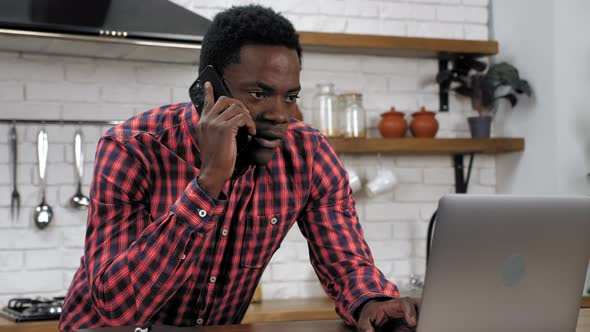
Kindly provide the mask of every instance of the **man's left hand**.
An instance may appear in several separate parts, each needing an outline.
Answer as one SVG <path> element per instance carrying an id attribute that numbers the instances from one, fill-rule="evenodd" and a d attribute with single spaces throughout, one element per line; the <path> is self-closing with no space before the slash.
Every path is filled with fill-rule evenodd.
<path id="1" fill-rule="evenodd" d="M 410 331 L 414 331 L 417 324 L 417 314 L 419 303 L 417 299 L 409 298 L 405 298 L 394 299 L 381 302 L 373 300 L 371 300 L 364 304 L 361 310 L 357 324 L 357 327 L 360 332 L 374 332 L 376 327 L 380 327 L 386 325 L 395 325 L 395 332 Z"/>

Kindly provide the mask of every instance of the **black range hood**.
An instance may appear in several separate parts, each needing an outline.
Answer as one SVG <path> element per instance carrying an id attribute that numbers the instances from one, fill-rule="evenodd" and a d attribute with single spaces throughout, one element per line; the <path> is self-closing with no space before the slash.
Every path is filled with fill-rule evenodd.
<path id="1" fill-rule="evenodd" d="M 140 40 L 178 42 L 200 44 L 205 33 L 211 22 L 207 19 L 167 0 L 7 0 L 0 0 L 0 29 L 19 30 L 68 34 Z"/>

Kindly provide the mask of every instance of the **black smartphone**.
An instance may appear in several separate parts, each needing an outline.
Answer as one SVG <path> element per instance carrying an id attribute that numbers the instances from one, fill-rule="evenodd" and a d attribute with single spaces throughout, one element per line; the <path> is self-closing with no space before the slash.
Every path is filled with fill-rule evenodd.
<path id="1" fill-rule="evenodd" d="M 189 96 L 200 116 L 204 105 L 204 86 L 205 82 L 210 82 L 213 87 L 214 93 L 214 100 L 217 101 L 219 97 L 224 96 L 232 97 L 229 89 L 221 77 L 216 71 L 212 65 L 207 65 L 201 72 L 198 77 L 189 89 Z M 242 155 L 248 144 L 250 138 L 248 133 L 247 128 L 243 127 L 238 130 L 236 137 L 237 149 L 237 161 L 241 154 Z"/>

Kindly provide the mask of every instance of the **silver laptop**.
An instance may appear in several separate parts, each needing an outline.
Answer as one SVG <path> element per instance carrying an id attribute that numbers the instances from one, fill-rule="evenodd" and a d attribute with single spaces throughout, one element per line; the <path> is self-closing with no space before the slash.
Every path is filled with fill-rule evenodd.
<path id="1" fill-rule="evenodd" d="M 590 254 L 590 197 L 542 197 L 495 195 L 488 196 L 466 195 L 447 195 L 440 200 L 430 257 L 427 269 L 417 332 L 497 332 L 501 331 L 534 332 L 575 332 L 583 287 Z"/>

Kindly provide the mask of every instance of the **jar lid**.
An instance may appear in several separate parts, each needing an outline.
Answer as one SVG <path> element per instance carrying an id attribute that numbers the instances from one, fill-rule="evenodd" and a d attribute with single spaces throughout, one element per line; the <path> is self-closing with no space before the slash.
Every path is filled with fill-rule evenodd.
<path id="1" fill-rule="evenodd" d="M 435 116 L 436 114 L 436 112 L 431 111 L 427 111 L 425 107 L 421 107 L 420 111 L 413 113 L 412 116 L 427 115 L 431 116 Z"/>
<path id="2" fill-rule="evenodd" d="M 333 83 L 329 81 L 320 81 L 316 83 L 316 87 L 327 86 L 334 86 L 334 83 Z"/>
<path id="3" fill-rule="evenodd" d="M 401 116 L 405 116 L 405 113 L 397 111 L 396 111 L 395 107 L 390 107 L 390 110 L 381 114 L 381 116 L 392 115 Z"/>

